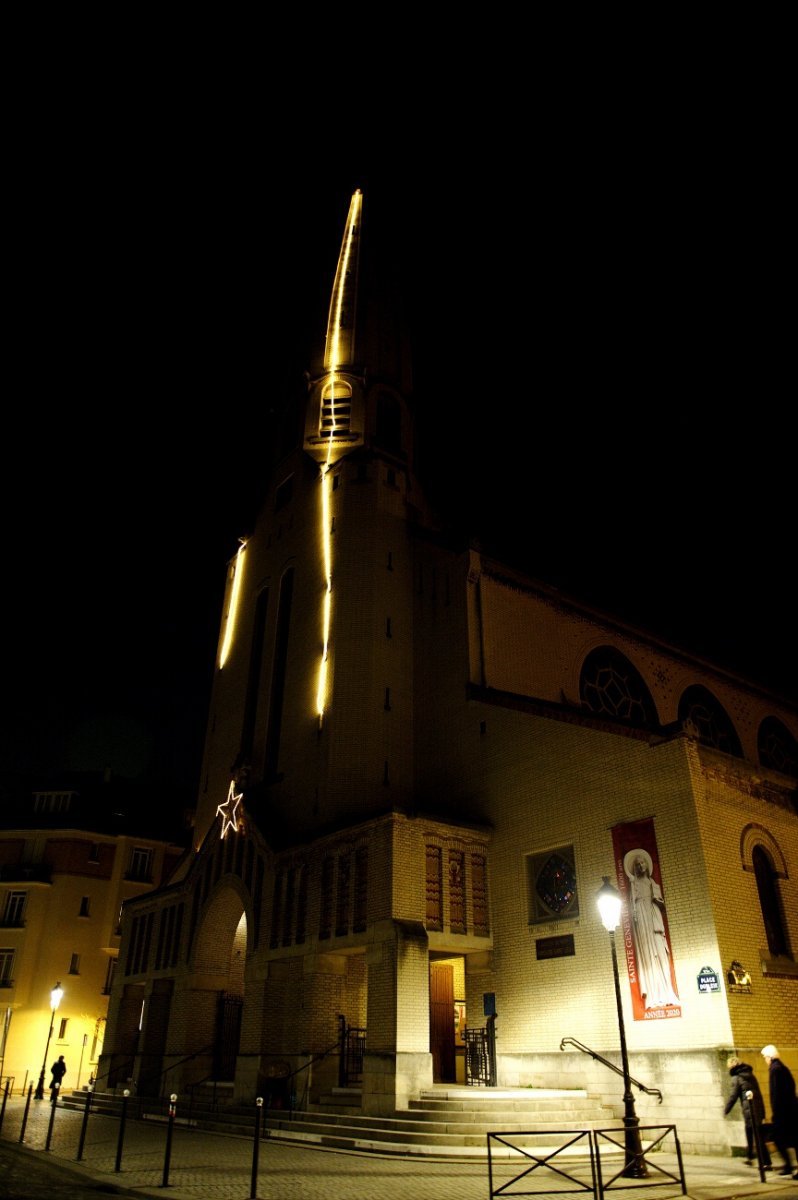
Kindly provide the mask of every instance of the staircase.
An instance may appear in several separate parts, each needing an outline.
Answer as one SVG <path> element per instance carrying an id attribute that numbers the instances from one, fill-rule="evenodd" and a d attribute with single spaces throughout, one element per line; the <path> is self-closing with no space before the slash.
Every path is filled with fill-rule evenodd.
<path id="1" fill-rule="evenodd" d="M 264 1110 L 264 1135 L 273 1140 L 327 1148 L 401 1156 L 470 1160 L 487 1158 L 487 1133 L 506 1134 L 513 1145 L 527 1147 L 537 1152 L 555 1149 L 569 1139 L 562 1131 L 604 1128 L 620 1123 L 613 1113 L 584 1091 L 575 1089 L 512 1089 L 435 1085 L 389 1117 L 365 1116 L 360 1111 L 361 1092 L 356 1089 L 335 1089 L 307 1111 Z M 178 1100 L 175 1123 L 226 1134 L 251 1137 L 255 1119 L 255 1106 L 222 1105 L 195 1098 L 191 1106 Z M 132 1118 L 166 1120 L 167 1101 L 129 1097 L 127 1115 Z M 109 1093 L 96 1093 L 90 1111 L 115 1116 L 121 1112 L 122 1098 Z M 63 1095 L 64 1107 L 85 1108 L 85 1091 Z M 512 1152 L 493 1141 L 491 1157 L 511 1156 Z M 577 1156 L 585 1154 L 584 1141 L 572 1153 Z"/>

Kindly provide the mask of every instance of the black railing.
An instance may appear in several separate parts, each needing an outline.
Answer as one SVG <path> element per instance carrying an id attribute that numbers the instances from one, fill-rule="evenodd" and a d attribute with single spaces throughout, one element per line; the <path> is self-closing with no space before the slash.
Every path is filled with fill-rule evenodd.
<path id="1" fill-rule="evenodd" d="M 560 1048 L 561 1052 L 569 1045 L 588 1055 L 605 1066 L 616 1074 L 623 1078 L 623 1071 L 614 1064 L 599 1054 L 575 1039 L 568 1037 L 561 1039 Z M 661 1091 L 655 1088 L 650 1088 L 630 1076 L 628 1081 L 640 1091 L 658 1098 L 660 1105 L 663 1099 Z"/>
<path id="2" fill-rule="evenodd" d="M 344 1088 L 362 1082 L 363 1064 L 366 1045 L 366 1028 L 348 1026 L 344 1016 L 339 1015 L 339 1075 L 338 1086 Z"/>
<path id="3" fill-rule="evenodd" d="M 495 1016 L 489 1016 L 485 1027 L 471 1029 L 467 1027 L 464 1031 L 465 1051 L 465 1068 L 466 1084 L 470 1086 L 482 1086 L 495 1087 L 497 1080 L 496 1049 L 495 1042 Z"/>

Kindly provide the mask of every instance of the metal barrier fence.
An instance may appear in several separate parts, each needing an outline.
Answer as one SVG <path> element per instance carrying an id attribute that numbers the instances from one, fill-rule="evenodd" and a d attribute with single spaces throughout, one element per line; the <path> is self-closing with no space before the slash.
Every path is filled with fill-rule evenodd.
<path id="1" fill-rule="evenodd" d="M 648 1188 L 671 1182 L 680 1185 L 683 1196 L 687 1194 L 681 1150 L 675 1126 L 639 1126 L 641 1151 L 630 1161 L 626 1143 L 627 1129 L 525 1131 L 521 1133 L 495 1132 L 487 1134 L 489 1198 L 578 1193 L 589 1193 L 599 1200 L 610 1190 Z M 670 1148 L 666 1143 L 671 1135 L 673 1140 L 672 1152 L 676 1157 L 678 1174 L 656 1159 Z"/>

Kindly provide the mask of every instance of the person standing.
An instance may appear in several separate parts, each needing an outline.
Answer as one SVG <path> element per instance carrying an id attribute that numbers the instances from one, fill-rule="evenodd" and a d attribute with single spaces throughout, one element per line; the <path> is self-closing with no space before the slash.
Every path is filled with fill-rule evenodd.
<path id="1" fill-rule="evenodd" d="M 751 1065 L 741 1061 L 737 1056 L 732 1055 L 727 1060 L 731 1082 L 729 1096 L 724 1109 L 724 1115 L 728 1115 L 739 1100 L 744 1120 L 747 1148 L 746 1164 L 751 1166 L 756 1155 L 756 1127 L 760 1129 L 761 1165 L 766 1170 L 772 1170 L 772 1164 L 768 1148 L 761 1136 L 761 1126 L 765 1116 L 765 1107 L 761 1091 Z"/>
<path id="2" fill-rule="evenodd" d="M 51 1065 L 51 1080 L 50 1084 L 51 1102 L 55 1103 L 64 1077 L 67 1071 L 67 1067 L 63 1055 L 60 1055 L 58 1059 Z"/>
<path id="3" fill-rule="evenodd" d="M 792 1174 L 798 1180 L 798 1169 L 792 1168 L 790 1148 L 798 1149 L 798 1102 L 794 1078 L 790 1070 L 780 1059 L 776 1047 L 772 1044 L 768 1044 L 760 1051 L 769 1067 L 769 1088 L 774 1144 L 784 1160 L 784 1167 L 777 1173 L 782 1176 Z"/>

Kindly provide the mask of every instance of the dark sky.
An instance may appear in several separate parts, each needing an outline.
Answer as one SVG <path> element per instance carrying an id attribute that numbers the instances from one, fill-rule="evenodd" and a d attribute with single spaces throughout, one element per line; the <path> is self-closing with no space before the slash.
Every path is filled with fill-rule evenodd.
<path id="1" fill-rule="evenodd" d="M 416 345 L 416 398 L 434 497 L 468 528 L 552 583 L 798 698 L 793 576 L 795 560 L 794 337 L 783 302 L 785 282 L 794 278 L 784 179 L 754 139 L 680 143 L 678 138 L 594 140 L 547 155 L 536 141 L 511 165 L 490 145 L 431 159 L 428 146 L 365 167 L 303 162 L 268 168 L 235 146 L 131 135 L 112 150 L 89 135 L 68 146 L 56 136 L 47 190 L 20 174 L 15 185 L 17 225 L 11 333 L 5 497 L 10 646 L 3 764 L 7 769 L 104 766 L 194 789 L 199 770 L 226 560 L 252 522 L 275 412 L 302 375 L 326 305 L 350 193 L 362 186 L 368 216 L 401 251 Z"/>

